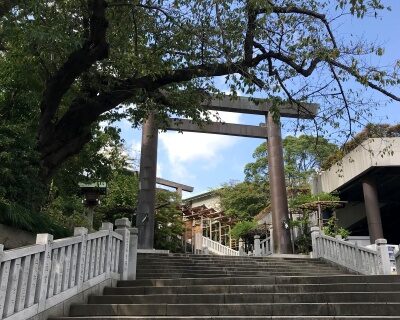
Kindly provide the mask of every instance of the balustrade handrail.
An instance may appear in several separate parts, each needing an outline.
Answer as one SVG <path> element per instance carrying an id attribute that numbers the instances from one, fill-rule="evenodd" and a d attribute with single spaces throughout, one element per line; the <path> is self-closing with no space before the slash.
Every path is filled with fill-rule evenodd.
<path id="1" fill-rule="evenodd" d="M 210 251 L 216 254 L 223 255 L 235 256 L 239 256 L 239 251 L 237 251 L 227 246 L 223 245 L 222 244 L 207 237 L 202 236 L 202 243 L 203 247 L 207 247 Z"/>
<path id="2" fill-rule="evenodd" d="M 260 246 L 259 244 L 260 250 L 259 255 L 264 256 L 272 255 L 273 253 L 273 247 L 272 236 L 267 236 L 265 239 L 260 241 Z M 255 245 L 256 247 L 256 242 Z"/>
<path id="3" fill-rule="evenodd" d="M 370 248 L 360 247 L 356 244 L 350 243 L 339 238 L 336 238 L 325 235 L 320 232 L 318 227 L 312 227 L 312 244 L 313 250 L 312 254 L 313 258 L 322 258 L 356 272 L 368 275 L 387 274 L 391 274 L 389 255 L 385 239 L 378 239 L 376 242 L 376 251 Z"/>
<path id="4" fill-rule="evenodd" d="M 4 251 L 4 247 L 0 244 L 0 319 L 15 320 L 23 320 L 33 317 L 49 308 L 54 306 L 91 287 L 110 279 L 126 279 L 128 271 L 130 224 L 127 218 L 116 220 L 117 228 L 114 232 L 112 223 L 103 223 L 101 230 L 88 234 L 87 228 L 75 228 L 74 236 L 53 241 L 53 236 L 49 234 L 39 234 L 34 245 Z"/>
<path id="5" fill-rule="evenodd" d="M 400 245 L 399 248 L 395 254 L 394 254 L 396 266 L 397 273 L 400 274 Z"/>

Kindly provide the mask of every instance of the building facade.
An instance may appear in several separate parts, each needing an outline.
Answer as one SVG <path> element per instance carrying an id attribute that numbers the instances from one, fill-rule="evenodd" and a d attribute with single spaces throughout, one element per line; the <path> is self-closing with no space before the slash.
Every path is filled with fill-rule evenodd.
<path id="1" fill-rule="evenodd" d="M 369 236 L 372 244 L 379 238 L 385 238 L 389 243 L 396 244 L 400 243 L 400 234 L 398 227 L 400 220 L 400 138 L 374 138 L 365 141 L 349 153 L 339 162 L 330 167 L 328 171 L 322 171 L 313 178 L 312 191 L 315 195 L 322 192 L 337 192 L 341 200 L 348 202 L 344 207 L 335 210 L 336 216 L 339 220 L 340 225 L 349 230 L 352 236 Z"/>

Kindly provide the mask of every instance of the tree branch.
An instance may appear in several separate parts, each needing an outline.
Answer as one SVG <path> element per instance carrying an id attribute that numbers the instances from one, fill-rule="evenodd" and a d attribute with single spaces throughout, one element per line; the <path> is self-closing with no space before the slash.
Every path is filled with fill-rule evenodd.
<path id="1" fill-rule="evenodd" d="M 91 4 L 89 9 L 91 13 L 90 20 L 90 29 L 89 38 L 83 43 L 82 47 L 71 53 L 65 63 L 47 80 L 40 107 L 41 111 L 40 128 L 43 130 L 50 126 L 59 107 L 62 98 L 69 89 L 75 80 L 92 66 L 94 62 L 104 59 L 108 56 L 108 45 L 106 41 L 106 32 L 108 25 L 105 15 L 106 3 L 104 0 L 93 0 L 88 2 Z"/>
<path id="2" fill-rule="evenodd" d="M 396 101 L 400 101 L 400 97 L 397 96 L 382 88 L 368 80 L 366 76 L 361 75 L 350 67 L 347 66 L 337 61 L 328 58 L 327 62 L 347 72 L 357 79 L 357 81 L 365 85 L 382 93 L 387 96 Z"/>
<path id="3" fill-rule="evenodd" d="M 252 8 L 251 4 L 247 3 L 246 7 L 247 11 L 247 28 L 245 37 L 244 42 L 244 61 L 247 62 L 251 62 L 253 55 L 253 49 L 254 35 L 256 24 L 256 19 L 257 15 L 253 8 Z"/>
<path id="4" fill-rule="evenodd" d="M 305 15 L 316 18 L 317 19 L 321 21 L 325 26 L 330 37 L 334 47 L 337 48 L 337 44 L 335 38 L 328 22 L 325 15 L 305 8 L 303 8 L 292 6 L 282 7 L 284 6 L 277 6 L 270 1 L 268 1 L 270 7 L 266 9 L 260 9 L 256 12 L 259 13 L 266 13 L 271 11 L 271 8 L 273 13 L 286 14 L 290 14 L 292 13 Z"/>

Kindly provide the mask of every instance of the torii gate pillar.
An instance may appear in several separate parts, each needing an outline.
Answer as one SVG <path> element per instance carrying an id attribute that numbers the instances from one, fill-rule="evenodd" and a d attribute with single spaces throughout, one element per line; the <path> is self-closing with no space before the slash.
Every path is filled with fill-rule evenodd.
<path id="1" fill-rule="evenodd" d="M 142 142 L 141 147 L 140 170 L 139 178 L 140 184 L 139 199 L 136 218 L 136 226 L 138 229 L 138 249 L 152 249 L 154 245 L 155 210 L 156 182 L 157 157 L 158 137 L 158 128 L 154 113 L 150 113 L 142 128 Z"/>
<path id="2" fill-rule="evenodd" d="M 269 112 L 266 118 L 268 136 L 267 143 L 268 164 L 270 185 L 271 203 L 272 215 L 273 235 L 274 253 L 279 253 L 283 254 L 292 253 L 291 246 L 290 233 L 289 229 L 285 229 L 284 222 L 289 219 L 288 210 L 287 195 L 286 191 L 284 170 L 283 151 L 281 132 L 281 125 L 280 120 L 275 121 L 271 112 Z"/>

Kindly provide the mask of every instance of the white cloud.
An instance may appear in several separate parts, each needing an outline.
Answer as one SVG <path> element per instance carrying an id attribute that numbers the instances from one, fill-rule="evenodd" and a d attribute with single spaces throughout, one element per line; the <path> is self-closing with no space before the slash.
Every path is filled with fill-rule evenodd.
<path id="1" fill-rule="evenodd" d="M 160 133 L 159 138 L 162 147 L 166 152 L 169 163 L 168 170 L 172 179 L 180 180 L 185 179 L 194 180 L 195 177 L 187 167 L 188 164 L 195 161 L 203 161 L 202 168 L 206 170 L 213 167 L 223 159 L 222 154 L 224 149 L 228 148 L 235 144 L 236 137 L 219 135 L 196 133 L 186 132 L 182 133 L 174 132 L 169 132 L 165 133 Z M 222 121 L 229 123 L 238 123 L 240 119 L 240 114 L 224 112 L 219 112 L 219 116 Z"/>
<path id="2" fill-rule="evenodd" d="M 130 144 L 131 146 L 130 148 L 132 153 L 135 154 L 139 154 L 140 156 L 141 148 L 141 141 L 136 141 L 132 140 Z"/>

